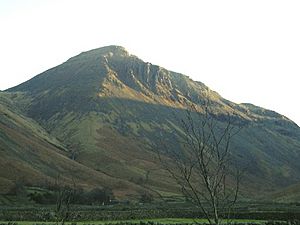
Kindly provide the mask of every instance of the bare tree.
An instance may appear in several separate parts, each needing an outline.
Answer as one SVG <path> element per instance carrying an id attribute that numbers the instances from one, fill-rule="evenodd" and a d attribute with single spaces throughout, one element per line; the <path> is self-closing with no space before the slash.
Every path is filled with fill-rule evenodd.
<path id="1" fill-rule="evenodd" d="M 181 188 L 183 195 L 202 211 L 203 214 L 210 224 L 221 224 L 223 219 L 229 219 L 232 214 L 232 210 L 237 200 L 241 175 L 241 172 L 232 166 L 230 146 L 233 137 L 240 131 L 241 127 L 235 123 L 235 114 L 233 113 L 222 117 L 222 123 L 211 111 L 210 104 L 207 100 L 203 106 L 191 105 L 186 112 L 185 116 L 180 118 L 175 116 L 181 126 L 182 134 L 179 141 L 182 150 L 176 150 L 168 146 L 168 141 L 164 139 L 161 143 L 163 148 L 157 151 L 159 159 L 164 167 Z"/>
<path id="2" fill-rule="evenodd" d="M 60 184 L 60 178 L 58 177 L 56 181 L 56 193 L 57 197 L 54 211 L 55 215 L 56 225 L 64 225 L 67 220 L 71 217 L 71 205 L 75 195 L 75 183 L 73 179 L 73 187 L 65 186 L 67 185 Z"/>

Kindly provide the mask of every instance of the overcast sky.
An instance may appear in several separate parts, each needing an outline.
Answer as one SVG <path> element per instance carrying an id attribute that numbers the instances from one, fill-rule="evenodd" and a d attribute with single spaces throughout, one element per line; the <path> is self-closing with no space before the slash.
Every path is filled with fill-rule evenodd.
<path id="1" fill-rule="evenodd" d="M 172 0 L 102 0 L 77 0 L 0 0 L 0 91 L 13 86 L 65 61 L 69 58 L 84 51 L 112 44 L 124 46 L 128 51 L 144 60 L 164 67 L 168 69 L 188 75 L 195 80 L 202 81 L 212 89 L 218 92 L 224 97 L 237 103 L 248 102 L 280 112 L 300 124 L 299 82 L 300 68 L 300 1 L 253 0 L 217 1 L 184 0 L 180 1 Z"/>

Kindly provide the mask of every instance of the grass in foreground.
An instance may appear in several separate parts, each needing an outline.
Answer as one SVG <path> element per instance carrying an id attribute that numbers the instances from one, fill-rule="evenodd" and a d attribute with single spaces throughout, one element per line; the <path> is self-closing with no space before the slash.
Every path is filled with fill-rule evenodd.
<path id="1" fill-rule="evenodd" d="M 193 223 L 207 223 L 209 222 L 205 219 L 201 219 L 181 218 L 160 218 L 156 219 L 144 219 L 126 220 L 122 220 L 102 221 L 85 221 L 67 222 L 66 225 L 72 225 L 70 224 L 75 223 L 78 225 L 91 224 L 95 225 L 116 224 L 121 222 L 124 223 L 138 224 L 141 222 L 152 222 L 164 224 L 172 224 Z M 235 219 L 231 222 L 238 223 L 256 223 L 258 224 L 266 222 L 266 220 L 261 220 L 241 219 Z M 56 222 L 52 222 L 32 221 L 17 221 L 15 222 L 19 225 L 23 225 L 44 224 L 52 224 Z M 0 221 L 0 224 L 6 223 L 9 221 Z"/>

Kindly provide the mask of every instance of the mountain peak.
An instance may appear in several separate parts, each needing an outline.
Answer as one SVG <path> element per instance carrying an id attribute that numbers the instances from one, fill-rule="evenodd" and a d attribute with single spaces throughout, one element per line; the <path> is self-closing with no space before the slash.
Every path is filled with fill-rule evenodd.
<path id="1" fill-rule="evenodd" d="M 130 55 L 129 53 L 124 47 L 115 45 L 110 45 L 103 47 L 94 49 L 87 51 L 82 52 L 79 54 L 67 60 L 68 62 L 72 61 L 76 61 L 77 62 L 78 60 L 82 61 L 92 61 L 97 60 L 104 57 L 107 58 L 115 57 L 120 58 L 129 57 Z"/>
<path id="2" fill-rule="evenodd" d="M 111 54 L 123 56 L 128 56 L 129 54 L 128 52 L 124 47 L 115 45 L 109 45 L 111 46 L 107 46 L 100 48 L 99 48 L 95 50 L 100 50 L 101 52 Z"/>
<path id="3" fill-rule="evenodd" d="M 89 54 L 102 55 L 111 57 L 114 56 L 118 56 L 125 57 L 130 55 L 129 53 L 124 47 L 115 45 L 109 45 L 111 46 L 107 46 L 99 48 L 98 48 L 88 51 L 81 53 L 82 54 Z"/>

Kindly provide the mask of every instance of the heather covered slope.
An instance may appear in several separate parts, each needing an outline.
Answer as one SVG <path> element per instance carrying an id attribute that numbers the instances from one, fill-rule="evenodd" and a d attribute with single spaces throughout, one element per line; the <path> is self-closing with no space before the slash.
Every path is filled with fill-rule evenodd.
<path id="1" fill-rule="evenodd" d="M 224 126 L 226 115 L 234 113 L 237 120 L 244 127 L 232 143 L 233 154 L 239 167 L 247 168 L 243 185 L 243 191 L 250 193 L 269 191 L 289 186 L 297 182 L 300 178 L 300 128 L 287 118 L 274 112 L 248 104 L 236 104 L 225 99 L 202 83 L 194 81 L 184 75 L 167 70 L 159 66 L 144 62 L 135 56 L 129 54 L 124 48 L 117 46 L 109 46 L 82 53 L 68 60 L 64 63 L 41 74 L 26 82 L 8 90 L 11 93 L 15 92 L 22 93 L 23 97 L 13 99 L 15 105 L 29 117 L 35 120 L 53 136 L 74 153 L 75 161 L 93 170 L 100 171 L 112 177 L 128 181 L 141 187 L 167 194 L 176 192 L 176 188 L 161 169 L 152 150 L 153 146 L 161 146 L 158 137 L 162 135 L 164 140 L 168 142 L 170 148 L 180 148 L 176 140 L 183 135 L 182 131 L 174 114 L 179 118 L 184 117 L 187 105 L 196 103 L 200 106 L 203 101 L 208 99 L 211 103 L 213 113 L 218 121 L 218 127 Z"/>

